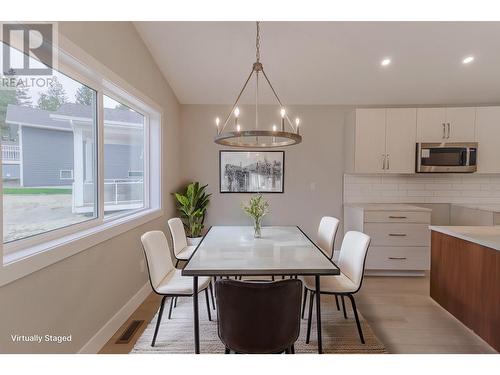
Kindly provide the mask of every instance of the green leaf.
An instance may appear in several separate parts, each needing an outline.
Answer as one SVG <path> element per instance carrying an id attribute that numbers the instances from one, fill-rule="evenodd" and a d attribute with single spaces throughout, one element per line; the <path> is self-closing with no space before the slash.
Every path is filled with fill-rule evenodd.
<path id="1" fill-rule="evenodd" d="M 200 186 L 199 182 L 193 182 L 186 186 L 185 193 L 175 193 L 174 195 L 177 202 L 177 206 L 180 216 L 183 220 L 186 227 L 187 234 L 190 236 L 196 236 L 200 235 L 204 225 L 203 225 L 206 214 L 207 207 L 210 201 L 211 194 L 207 194 L 205 191 L 208 185 Z"/>

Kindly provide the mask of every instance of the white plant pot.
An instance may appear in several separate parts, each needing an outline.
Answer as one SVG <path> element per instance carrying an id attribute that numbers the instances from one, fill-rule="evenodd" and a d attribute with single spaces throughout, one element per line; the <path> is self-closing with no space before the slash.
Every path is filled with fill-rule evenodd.
<path id="1" fill-rule="evenodd" d="M 199 236 L 201 237 L 197 237 L 191 238 L 192 237 L 187 237 L 187 242 L 188 246 L 197 246 L 201 241 L 203 237 Z"/>

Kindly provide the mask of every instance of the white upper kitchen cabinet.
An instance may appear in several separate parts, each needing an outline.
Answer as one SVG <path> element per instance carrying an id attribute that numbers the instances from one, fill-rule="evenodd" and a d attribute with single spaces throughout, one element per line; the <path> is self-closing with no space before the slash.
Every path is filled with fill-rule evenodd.
<path id="1" fill-rule="evenodd" d="M 417 108 L 417 142 L 444 142 L 447 134 L 446 123 L 446 112 L 445 108 Z"/>
<path id="2" fill-rule="evenodd" d="M 476 110 L 476 140 L 478 143 L 478 173 L 500 173 L 500 148 L 499 144 L 500 136 L 500 107 L 478 107 Z"/>
<path id="3" fill-rule="evenodd" d="M 415 169 L 416 118 L 416 108 L 378 108 L 376 109 L 357 109 L 348 119 L 346 133 L 346 168 L 349 172 L 360 173 L 414 173 Z"/>
<path id="4" fill-rule="evenodd" d="M 354 168 L 356 173 L 380 173 L 384 172 L 385 162 L 385 143 L 386 133 L 385 129 L 386 123 L 386 108 L 379 109 L 360 109 L 356 110 L 355 127 L 355 159 Z"/>
<path id="5" fill-rule="evenodd" d="M 415 173 L 416 140 L 416 108 L 388 108 L 386 112 L 386 168 L 385 173 Z"/>
<path id="6" fill-rule="evenodd" d="M 454 108 L 421 108 L 417 109 L 417 142 L 472 142 L 475 138 L 475 107 L 456 107 Z"/>
<path id="7" fill-rule="evenodd" d="M 446 142 L 473 142 L 475 139 L 475 129 L 476 107 L 458 107 L 456 108 L 446 108 L 446 115 L 447 137 Z"/>

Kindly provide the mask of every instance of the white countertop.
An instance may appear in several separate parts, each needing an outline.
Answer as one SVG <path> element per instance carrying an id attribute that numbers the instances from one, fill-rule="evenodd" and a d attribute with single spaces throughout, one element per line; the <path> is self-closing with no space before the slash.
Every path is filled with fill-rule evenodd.
<path id="1" fill-rule="evenodd" d="M 430 226 L 431 230 L 445 234 L 471 242 L 500 251 L 500 226 Z"/>
<path id="2" fill-rule="evenodd" d="M 360 208 L 366 211 L 400 211 L 421 212 L 431 212 L 433 209 L 406 204 L 394 204 L 390 203 L 372 204 L 361 204 L 353 203 L 351 204 L 345 204 L 346 207 L 353 207 Z"/>
<path id="3" fill-rule="evenodd" d="M 453 206 L 461 207 L 479 210 L 497 213 L 500 213 L 500 205 L 498 204 L 458 204 L 454 203 Z"/>

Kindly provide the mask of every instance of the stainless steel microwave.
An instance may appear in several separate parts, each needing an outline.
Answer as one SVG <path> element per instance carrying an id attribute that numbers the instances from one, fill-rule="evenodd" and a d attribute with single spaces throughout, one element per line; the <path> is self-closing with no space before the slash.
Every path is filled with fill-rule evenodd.
<path id="1" fill-rule="evenodd" d="M 416 152 L 416 173 L 471 173 L 477 171 L 477 153 L 478 143 L 417 143 Z"/>

